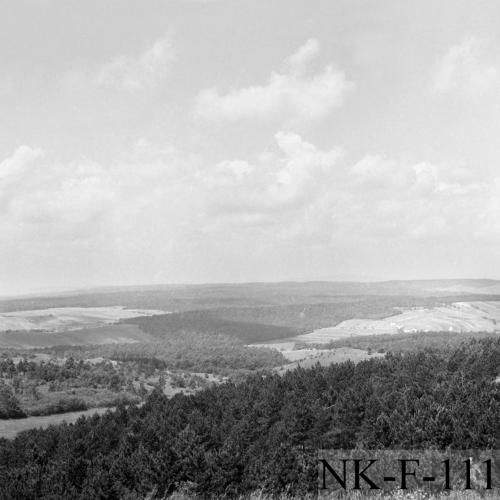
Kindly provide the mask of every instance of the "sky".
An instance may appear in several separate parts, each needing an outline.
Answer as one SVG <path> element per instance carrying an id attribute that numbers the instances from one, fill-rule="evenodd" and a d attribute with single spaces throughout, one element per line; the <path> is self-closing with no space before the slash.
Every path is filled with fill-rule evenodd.
<path id="1" fill-rule="evenodd" d="M 107 285 L 298 280 L 372 280 L 444 278 L 500 278 L 500 5 L 497 1 L 423 0 L 89 0 L 2 0 L 0 10 L 0 294 Z"/>

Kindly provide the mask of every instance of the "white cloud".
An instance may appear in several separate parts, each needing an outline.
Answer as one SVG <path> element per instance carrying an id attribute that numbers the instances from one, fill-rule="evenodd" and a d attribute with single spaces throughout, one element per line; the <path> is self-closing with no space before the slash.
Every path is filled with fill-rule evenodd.
<path id="1" fill-rule="evenodd" d="M 253 162 L 241 159 L 228 160 L 213 164 L 203 162 L 200 158 L 184 154 L 171 146 L 157 148 L 145 141 L 140 141 L 119 161 L 107 166 L 88 161 L 65 164 L 52 160 L 40 150 L 22 146 L 9 158 L 0 163 L 0 222 L 4 231 L 40 238 L 41 226 L 47 238 L 89 238 L 110 230 L 118 237 L 140 234 L 149 226 L 162 227 L 158 234 L 184 232 L 226 231 L 235 223 L 243 233 L 245 224 L 288 228 L 292 223 L 296 235 L 301 235 L 300 220 L 304 220 L 303 235 L 333 236 L 339 232 L 350 232 L 358 237 L 413 237 L 456 233 L 458 229 L 473 232 L 480 229 L 477 221 L 491 221 L 491 215 L 498 204 L 496 197 L 500 183 L 486 184 L 463 169 L 429 163 L 406 164 L 378 155 L 367 155 L 351 166 L 346 165 L 340 148 L 323 151 L 293 132 L 278 132 L 275 137 L 277 148 L 275 152 L 264 152 Z"/>
<path id="2" fill-rule="evenodd" d="M 195 109 L 195 115 L 200 118 L 211 120 L 237 120 L 243 118 L 267 118 L 279 115 L 287 115 L 299 120 L 316 120 L 326 115 L 334 108 L 341 104 L 347 91 L 352 87 L 352 83 L 347 80 L 343 72 L 335 69 L 332 65 L 326 66 L 322 72 L 310 76 L 306 74 L 307 63 L 316 56 L 319 51 L 319 44 L 317 40 L 310 39 L 285 61 L 285 71 L 280 73 L 272 72 L 266 85 L 255 85 L 221 94 L 217 88 L 209 88 L 201 91 L 196 98 Z"/>
<path id="3" fill-rule="evenodd" d="M 162 81 L 167 74 L 171 63 L 174 59 L 174 51 L 171 42 L 167 39 L 160 39 L 156 41 L 142 53 L 136 56 L 120 56 L 112 60 L 103 66 L 95 77 L 94 81 L 99 86 L 105 86 L 117 88 L 132 92 L 146 90 L 153 87 Z"/>
<path id="4" fill-rule="evenodd" d="M 167 38 L 162 38 L 157 40 L 139 54 L 132 54 L 120 55 L 106 62 L 99 67 L 86 70 L 74 70 L 64 75 L 63 82 L 67 88 L 87 88 L 91 86 L 133 93 L 137 93 L 154 89 L 162 83 L 168 74 L 175 57 L 175 51 L 171 41 Z"/>
<path id="5" fill-rule="evenodd" d="M 11 157 L 0 163 L 0 225 L 3 229 L 4 234 L 31 235 L 36 240 L 42 232 L 42 238 L 75 238 L 86 237 L 93 234 L 93 225 L 105 212 L 113 201 L 114 189 L 111 178 L 100 165 L 89 162 L 68 165 L 49 161 L 44 151 L 26 146 L 20 146 Z"/>
<path id="6" fill-rule="evenodd" d="M 498 90 L 500 86 L 500 71 L 497 65 L 490 60 L 486 51 L 487 45 L 485 41 L 474 37 L 468 37 L 459 44 L 451 46 L 446 53 L 436 64 L 433 71 L 432 91 L 437 94 L 455 93 L 464 96 L 472 96 L 481 95 L 491 90 Z"/>
<path id="7" fill-rule="evenodd" d="M 259 154 L 255 160 L 235 159 L 212 163 L 195 156 L 186 154 L 167 144 L 159 147 L 141 139 L 117 161 L 107 165 L 86 160 L 69 163 L 58 162 L 47 152 L 24 146 L 0 163 L 0 230 L 5 243 L 0 250 L 0 260 L 7 262 L 13 260 L 34 270 L 37 262 L 43 262 L 46 273 L 60 265 L 56 262 L 77 262 L 82 266 L 95 269 L 94 281 L 101 278 L 105 263 L 109 266 L 109 282 L 128 276 L 149 280 L 214 279 L 214 272 L 221 279 L 244 259 L 256 265 L 280 266 L 281 255 L 307 255 L 342 253 L 347 260 L 355 257 L 383 259 L 398 247 L 422 256 L 427 248 L 437 248 L 441 243 L 451 248 L 464 239 L 479 239 L 486 245 L 499 244 L 498 220 L 500 192 L 500 178 L 490 184 L 476 178 L 471 170 L 426 162 L 408 164 L 379 155 L 367 155 L 349 166 L 339 147 L 322 150 L 295 133 L 283 131 L 275 135 L 276 149 Z"/>
<path id="8" fill-rule="evenodd" d="M 320 49 L 320 45 L 317 39 L 311 38 L 303 45 L 293 54 L 287 58 L 286 62 L 288 67 L 290 68 L 290 72 L 294 74 L 299 74 L 303 73 L 306 68 L 307 64 L 319 53 Z"/>
<path id="9" fill-rule="evenodd" d="M 206 193 L 207 211 L 212 214 L 223 215 L 244 214 L 248 215 L 267 214 L 284 214 L 291 210 L 300 209 L 326 188 L 325 182 L 335 175 L 333 171 L 341 155 L 339 148 L 324 152 L 319 150 L 296 134 L 288 132 L 280 132 L 275 135 L 276 142 L 281 154 L 264 154 L 257 163 L 253 164 L 240 160 L 225 161 L 203 170 L 197 176 L 198 184 Z"/>

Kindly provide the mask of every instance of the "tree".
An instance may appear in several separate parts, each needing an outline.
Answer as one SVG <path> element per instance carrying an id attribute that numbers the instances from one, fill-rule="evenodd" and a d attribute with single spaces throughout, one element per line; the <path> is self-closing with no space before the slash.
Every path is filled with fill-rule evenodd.
<path id="1" fill-rule="evenodd" d="M 24 412 L 21 410 L 18 399 L 14 395 L 11 387 L 2 381 L 0 383 L 0 418 L 22 418 L 26 416 Z"/>

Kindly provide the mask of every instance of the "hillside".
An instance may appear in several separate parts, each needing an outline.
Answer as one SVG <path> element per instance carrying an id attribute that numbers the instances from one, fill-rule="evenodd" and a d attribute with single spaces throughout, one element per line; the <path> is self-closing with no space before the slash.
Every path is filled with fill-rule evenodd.
<path id="1" fill-rule="evenodd" d="M 481 302 L 475 301 L 473 302 L 457 302 L 444 306 L 429 308 L 413 308 L 409 310 L 403 310 L 399 314 L 376 320 L 366 319 L 352 319 L 341 322 L 334 327 L 318 329 L 311 333 L 298 336 L 297 340 L 307 343 L 325 343 L 349 337 L 367 335 L 376 335 L 425 332 L 486 332 L 491 333 L 500 332 L 500 301 Z"/>
<path id="2" fill-rule="evenodd" d="M 484 295 L 497 294 L 500 281 L 494 280 L 471 280 L 427 280 L 372 282 L 299 282 L 186 285 L 167 285 L 101 288 L 68 292 L 51 295 L 8 298 L 0 299 L 0 312 L 40 309 L 55 307 L 100 307 L 121 306 L 140 309 L 156 309 L 168 311 L 181 311 L 246 306 L 328 303 L 337 301 L 339 297 L 374 296 L 403 296 L 434 297 Z M 462 300 L 456 297 L 455 301 Z"/>
<path id="3" fill-rule="evenodd" d="M 359 447 L 370 449 L 397 448 L 479 449 L 494 450 L 500 446 L 500 385 L 495 382 L 500 367 L 500 340 L 490 340 L 466 344 L 447 354 L 430 351 L 374 358 L 355 364 L 349 362 L 328 366 L 293 370 L 281 375 L 252 376 L 241 384 L 225 383 L 190 396 L 178 395 L 170 399 L 155 391 L 142 407 L 121 408 L 115 413 L 79 419 L 76 423 L 22 433 L 12 441 L 0 440 L 0 483 L 6 498 L 71 499 L 103 498 L 114 499 L 163 498 L 179 491 L 191 498 L 233 498 L 256 491 L 274 495 L 287 494 L 302 498 L 317 491 L 317 448 L 345 449 Z"/>

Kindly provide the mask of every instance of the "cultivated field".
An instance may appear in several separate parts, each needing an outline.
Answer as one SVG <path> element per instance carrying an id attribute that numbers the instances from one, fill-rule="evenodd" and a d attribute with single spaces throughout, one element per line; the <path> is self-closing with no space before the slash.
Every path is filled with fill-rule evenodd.
<path id="1" fill-rule="evenodd" d="M 57 332 L 33 331 L 14 331 L 0 332 L 0 348 L 16 348 L 20 349 L 49 347 L 59 345 L 71 345 L 75 346 L 101 344 L 124 344 L 140 342 L 150 342 L 152 337 L 140 329 L 137 325 L 120 323 L 91 328 L 87 328 Z"/>
<path id="2" fill-rule="evenodd" d="M 119 321 L 133 318 L 165 314 L 164 310 L 128 309 L 121 306 L 111 306 L 109 307 L 64 307 L 34 310 L 24 310 L 0 313 L 0 348 L 30 348 L 47 347 L 57 345 L 82 345 L 115 343 L 150 342 L 152 337 L 142 330 L 135 324 L 123 323 Z"/>
<path id="3" fill-rule="evenodd" d="M 114 323 L 122 319 L 159 314 L 165 314 L 165 311 L 148 310 L 140 309 L 126 309 L 120 306 L 113 306 L 111 307 L 66 307 L 32 310 L 26 310 L 0 313 L 0 331 L 26 331 L 39 330 L 53 332 L 100 326 Z"/>
<path id="4" fill-rule="evenodd" d="M 344 321 L 333 327 L 317 329 L 311 333 L 298 336 L 296 340 L 307 343 L 326 343 L 354 336 L 398 334 L 398 333 L 435 332 L 445 331 L 452 332 L 500 332 L 500 301 L 476 301 L 474 302 L 458 302 L 443 306 L 431 308 L 416 308 L 404 311 L 400 314 L 377 320 L 369 319 L 352 319 Z"/>

